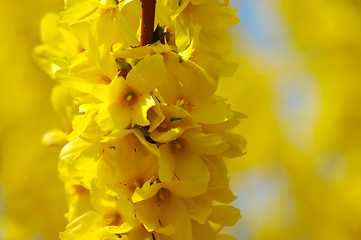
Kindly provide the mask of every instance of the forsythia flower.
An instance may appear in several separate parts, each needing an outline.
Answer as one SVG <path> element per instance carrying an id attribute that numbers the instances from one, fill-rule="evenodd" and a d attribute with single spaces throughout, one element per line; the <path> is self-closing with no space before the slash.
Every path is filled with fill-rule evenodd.
<path id="1" fill-rule="evenodd" d="M 235 198 L 230 190 L 223 157 L 233 157 L 243 154 L 244 139 L 229 132 L 243 115 L 231 111 L 224 98 L 214 95 L 220 76 L 230 76 L 236 67 L 225 60 L 225 49 L 222 42 L 225 29 L 237 23 L 238 19 L 235 13 L 228 5 L 228 1 L 211 0 L 203 1 L 158 1 L 155 6 L 154 29 L 151 25 L 150 37 L 153 41 L 143 44 L 148 6 L 151 0 L 100 0 L 67 0 L 65 4 L 65 9 L 59 16 L 51 13 L 45 16 L 42 23 L 43 40 L 45 44 L 37 47 L 35 51 L 40 64 L 59 84 L 53 94 L 53 105 L 65 118 L 64 131 L 53 131 L 47 135 L 48 144 L 59 144 L 66 133 L 68 142 L 61 151 L 59 166 L 60 177 L 65 183 L 69 206 L 66 216 L 69 222 L 64 232 L 60 234 L 61 239 L 219 239 L 232 239 L 232 237 L 219 233 L 223 226 L 231 226 L 241 217 L 239 210 L 229 205 Z M 212 14 L 212 24 L 208 23 Z"/>

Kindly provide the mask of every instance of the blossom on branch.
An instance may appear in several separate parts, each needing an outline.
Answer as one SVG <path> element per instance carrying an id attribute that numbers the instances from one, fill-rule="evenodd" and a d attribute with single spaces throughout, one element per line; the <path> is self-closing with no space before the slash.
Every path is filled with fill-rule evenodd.
<path id="1" fill-rule="evenodd" d="M 229 188 L 227 173 L 223 158 L 242 155 L 245 145 L 244 138 L 230 132 L 242 115 L 231 110 L 225 99 L 215 94 L 219 77 L 232 75 L 236 65 L 227 61 L 225 47 L 222 41 L 225 29 L 237 23 L 236 11 L 229 7 L 228 1 L 212 0 L 203 1 L 187 0 L 156 1 L 152 0 L 66 0 L 64 11 L 58 15 L 48 13 L 42 23 L 42 36 L 44 44 L 35 49 L 39 64 L 58 82 L 53 103 L 55 108 L 65 117 L 63 131 L 54 131 L 48 139 L 50 145 L 53 139 L 62 139 L 67 135 L 67 142 L 61 151 L 59 166 L 60 177 L 64 181 L 69 201 L 69 210 L 66 216 L 69 223 L 64 232 L 60 234 L 61 239 L 168 239 L 172 240 L 207 239 L 233 239 L 219 232 L 223 226 L 232 226 L 241 216 L 239 210 L 229 205 L 235 198 Z"/>

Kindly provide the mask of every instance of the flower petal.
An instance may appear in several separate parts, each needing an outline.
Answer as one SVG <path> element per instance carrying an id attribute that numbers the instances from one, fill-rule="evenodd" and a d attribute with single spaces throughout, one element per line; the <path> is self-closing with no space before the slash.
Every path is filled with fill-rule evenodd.
<path id="1" fill-rule="evenodd" d="M 94 227 L 95 226 L 102 226 L 102 218 L 100 214 L 96 212 L 92 211 L 89 211 L 79 217 L 69 224 L 67 225 L 66 230 L 66 231 L 60 234 L 60 238 L 63 239 L 76 239 L 77 235 L 79 235 L 79 236 L 88 234 Z"/>
<path id="2" fill-rule="evenodd" d="M 192 239 L 192 229 L 190 220 L 187 214 L 187 212 L 183 202 L 180 198 L 173 197 L 167 201 L 161 202 L 161 216 L 160 221 L 162 225 L 166 226 L 170 225 L 174 227 L 175 231 L 174 236 L 173 234 L 172 239 L 177 240 L 187 240 Z"/>
<path id="3" fill-rule="evenodd" d="M 148 119 L 148 111 L 151 107 L 155 106 L 155 103 L 154 98 L 147 94 L 144 94 L 140 96 L 136 104 L 133 108 L 131 112 L 132 117 L 132 121 L 136 124 L 140 125 L 141 126 L 146 126 L 150 124 L 149 120 Z"/>
<path id="4" fill-rule="evenodd" d="M 117 102 L 115 102 L 108 105 L 108 110 L 115 127 L 121 129 L 123 129 L 129 125 L 131 121 L 131 110 L 125 107 L 121 107 L 123 106 Z"/>
<path id="5" fill-rule="evenodd" d="M 161 228 L 161 226 L 159 222 L 160 214 L 160 209 L 156 200 L 152 198 L 151 199 L 147 199 L 143 201 L 137 202 L 135 205 L 135 213 L 137 217 L 139 220 L 149 232 L 154 231 L 160 228 Z"/>
<path id="6" fill-rule="evenodd" d="M 210 179 L 210 174 L 208 169 L 206 165 L 203 161 L 198 154 L 188 153 L 184 154 L 181 154 L 176 156 L 176 160 L 175 173 L 178 179 L 183 180 L 194 182 L 202 182 L 207 183 L 207 187 Z"/>
<path id="7" fill-rule="evenodd" d="M 212 212 L 209 217 L 209 220 L 215 223 L 219 224 L 223 226 L 231 226 L 235 224 L 241 217 L 240 210 L 230 205 L 221 205 L 217 206 L 213 206 L 213 208 Z"/>
<path id="8" fill-rule="evenodd" d="M 155 106 L 151 108 L 148 112 L 148 119 L 150 123 L 150 129 L 149 127 L 148 131 L 151 132 L 157 128 L 163 121 L 165 118 L 165 117 L 162 111 L 158 102 L 156 100 L 155 102 Z"/>
<path id="9" fill-rule="evenodd" d="M 187 211 L 190 217 L 198 222 L 198 223 L 203 224 L 206 222 L 212 210 L 212 200 L 207 194 L 203 194 L 194 198 L 184 200 Z"/>
<path id="10" fill-rule="evenodd" d="M 158 142 L 163 143 L 167 143 L 171 141 L 175 140 L 179 137 L 184 133 L 184 129 L 180 127 L 176 127 L 178 128 L 172 128 L 165 132 L 157 131 L 152 131 L 150 135 L 152 139 Z"/>
<path id="11" fill-rule="evenodd" d="M 207 103 L 197 104 L 191 108 L 190 112 L 197 123 L 198 122 L 208 124 L 216 124 L 224 122 L 230 119 L 234 116 L 234 114 L 224 102 L 218 102 L 214 103 Z"/>
<path id="12" fill-rule="evenodd" d="M 151 198 L 163 187 L 164 187 L 164 184 L 162 183 L 153 183 L 154 180 L 150 179 L 142 186 L 142 188 L 137 187 L 132 197 L 132 201 L 135 203 Z"/>
<path id="13" fill-rule="evenodd" d="M 165 71 L 164 60 L 162 55 L 156 54 L 158 55 L 153 55 L 145 58 L 138 62 L 127 75 L 127 84 L 131 87 L 137 90 L 142 93 L 150 93 L 154 89 L 164 80 L 165 76 Z"/>
<path id="14" fill-rule="evenodd" d="M 126 85 L 124 78 L 120 77 L 112 80 L 110 84 L 108 86 L 109 95 L 108 96 L 108 101 L 106 102 L 113 102 L 118 101 L 120 97 L 122 92 L 124 89 Z"/>
<path id="15" fill-rule="evenodd" d="M 181 198 L 185 198 L 185 199 L 194 197 L 205 193 L 207 188 L 207 183 L 203 182 L 196 182 L 180 180 L 178 181 L 179 180 L 175 181 L 172 181 L 168 183 L 164 183 L 164 186 L 173 194 Z"/>
<path id="16" fill-rule="evenodd" d="M 200 224 L 195 221 L 192 221 L 192 227 L 193 235 L 193 239 L 202 239 L 213 240 L 217 240 L 217 237 L 215 232 L 208 222 L 207 222 L 204 224 Z"/>
<path id="17" fill-rule="evenodd" d="M 173 154 L 171 154 L 167 145 L 163 145 L 158 149 L 160 150 L 159 165 L 159 179 L 163 182 L 170 182 L 172 179 L 174 175 L 175 164 L 175 160 Z"/>
<path id="18" fill-rule="evenodd" d="M 229 146 L 219 135 L 213 134 L 206 134 L 196 130 L 188 130 L 183 134 L 183 138 L 186 139 L 187 145 L 189 149 L 193 152 L 206 155 L 212 155 L 219 154 L 227 150 Z"/>

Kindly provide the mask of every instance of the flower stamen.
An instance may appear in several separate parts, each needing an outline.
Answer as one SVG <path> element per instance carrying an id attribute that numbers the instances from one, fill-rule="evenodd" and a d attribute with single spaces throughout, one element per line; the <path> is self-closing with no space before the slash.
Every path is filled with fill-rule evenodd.
<path id="1" fill-rule="evenodd" d="M 139 95 L 136 91 L 131 88 L 127 87 L 124 92 L 120 98 L 120 102 L 124 105 L 128 107 L 131 107 L 135 105 L 138 100 L 139 96 Z"/>
<path id="2" fill-rule="evenodd" d="M 173 153 L 177 155 L 182 153 L 186 151 L 187 147 L 186 148 L 186 143 L 181 139 L 177 138 L 179 139 L 174 140 L 169 143 L 169 147 L 172 153 Z"/>
<path id="3" fill-rule="evenodd" d="M 169 199 L 169 198 L 171 195 L 170 191 L 164 188 L 162 188 L 158 191 L 157 196 L 157 200 L 159 201 L 163 201 L 167 199 Z"/>

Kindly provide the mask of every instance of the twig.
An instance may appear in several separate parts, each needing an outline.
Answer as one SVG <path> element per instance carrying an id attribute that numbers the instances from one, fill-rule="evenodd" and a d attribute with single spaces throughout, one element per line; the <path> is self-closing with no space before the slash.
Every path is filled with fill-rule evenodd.
<path id="1" fill-rule="evenodd" d="M 145 46 L 145 45 L 154 43 L 153 34 L 154 36 L 153 30 L 154 32 L 154 24 L 155 14 L 156 0 L 141 0 L 142 6 L 142 16 L 141 37 L 141 46 Z"/>

